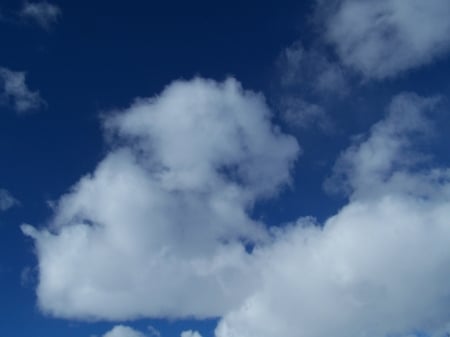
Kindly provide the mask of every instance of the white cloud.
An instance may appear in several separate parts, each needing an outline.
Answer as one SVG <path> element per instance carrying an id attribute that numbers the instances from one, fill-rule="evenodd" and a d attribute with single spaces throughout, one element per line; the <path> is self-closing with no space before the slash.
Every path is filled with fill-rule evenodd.
<path id="1" fill-rule="evenodd" d="M 110 319 L 124 319 L 142 317 L 217 317 L 238 305 L 254 285 L 256 272 L 250 263 L 250 255 L 243 244 L 266 240 L 268 235 L 264 226 L 249 217 L 248 212 L 256 200 L 273 196 L 289 181 L 291 167 L 299 151 L 295 138 L 283 134 L 270 123 L 271 115 L 262 96 L 242 89 L 234 79 L 220 83 L 199 79 L 187 82 L 178 81 L 170 85 L 157 97 L 137 100 L 131 107 L 103 120 L 112 148 L 110 152 L 93 173 L 82 178 L 57 204 L 54 217 L 48 229 L 37 230 L 30 226 L 23 226 L 23 231 L 35 239 L 39 263 L 40 280 L 37 291 L 40 307 L 46 312 L 59 317 Z"/>
<path id="2" fill-rule="evenodd" d="M 411 170 L 426 159 L 425 155 L 414 150 L 412 139 L 423 140 L 431 136 L 433 126 L 429 114 L 433 112 L 439 102 L 439 97 L 423 98 L 414 94 L 406 93 L 395 97 L 389 107 L 389 115 L 383 120 L 372 127 L 370 137 L 361 144 L 361 139 L 343 153 L 337 162 L 333 171 L 333 175 L 325 182 L 325 188 L 330 192 L 340 192 L 349 193 L 359 198 L 377 196 L 381 193 L 385 193 L 386 184 L 379 184 L 384 183 L 405 170 Z M 405 189 L 406 185 L 399 185 L 398 189 Z M 414 188 L 413 183 L 408 188 Z"/>
<path id="3" fill-rule="evenodd" d="M 374 126 L 366 140 L 362 139 L 343 154 L 341 161 L 349 162 L 347 174 L 351 180 L 351 201 L 333 217 L 327 220 L 322 228 L 311 218 L 300 219 L 297 223 L 278 231 L 272 245 L 259 248 L 254 253 L 262 271 L 261 282 L 240 308 L 232 311 L 223 318 L 216 329 L 216 337 L 293 337 L 304 336 L 313 337 L 408 336 L 416 334 L 442 335 L 450 325 L 450 236 L 450 170 L 437 168 L 425 170 L 412 169 L 407 163 L 408 151 L 417 135 L 427 132 L 426 115 L 435 103 L 435 99 L 426 99 L 411 95 L 401 95 L 393 101 L 386 119 Z"/>
<path id="4" fill-rule="evenodd" d="M 103 337 L 145 337 L 145 334 L 142 333 L 130 327 L 122 325 L 117 325 L 111 330 L 103 335 Z"/>
<path id="5" fill-rule="evenodd" d="M 40 2 L 26 2 L 21 10 L 20 14 L 22 17 L 30 19 L 34 21 L 44 29 L 49 29 L 52 25 L 56 23 L 62 14 L 61 9 L 57 6 L 44 1 Z"/>
<path id="6" fill-rule="evenodd" d="M 434 133 L 429 117 L 437 108 L 438 98 L 423 98 L 413 94 L 401 94 L 392 101 L 385 119 L 373 126 L 367 136 L 360 136 L 338 160 L 330 186 L 343 186 L 349 196 L 349 203 L 321 226 L 312 218 L 302 218 L 290 225 L 269 230 L 249 217 L 249 210 L 257 199 L 273 196 L 289 179 L 289 170 L 298 153 L 298 146 L 293 138 L 283 134 L 271 124 L 269 111 L 262 96 L 244 91 L 232 78 L 222 83 L 197 79 L 189 82 L 174 82 L 155 98 L 137 100 L 130 108 L 104 118 L 104 126 L 112 148 L 93 173 L 82 178 L 56 205 L 54 217 L 47 229 L 38 230 L 30 226 L 23 226 L 23 231 L 35 239 L 40 275 L 37 293 L 40 307 L 46 312 L 59 317 L 106 319 L 127 319 L 143 317 L 222 317 L 216 329 L 216 337 L 314 337 L 409 336 L 421 333 L 438 336 L 450 326 L 450 178 L 450 169 L 422 165 L 427 158 L 415 150 L 416 141 Z M 200 337 L 197 332 L 185 330 L 180 337 Z M 245 250 L 244 241 L 255 245 L 251 253 Z"/>
<path id="7" fill-rule="evenodd" d="M 196 331 L 188 330 L 189 331 L 184 331 L 181 333 L 181 337 L 202 337 L 200 333 Z"/>
<path id="8" fill-rule="evenodd" d="M 8 69 L 0 67 L 0 103 L 8 104 L 12 104 L 17 113 L 23 113 L 40 108 L 46 104 L 44 100 L 40 97 L 39 92 L 30 91 L 26 84 L 26 74 L 23 72 L 12 71 Z"/>
<path id="9" fill-rule="evenodd" d="M 355 69 L 368 78 L 382 79 L 392 77 L 407 70 L 429 63 L 435 59 L 441 57 L 450 50 L 450 2 L 446 0 L 406 0 L 402 1 L 392 0 L 342 0 L 330 2 L 319 0 L 319 8 L 325 13 L 325 36 L 328 41 L 335 45 L 342 62 L 346 65 Z"/>
<path id="10" fill-rule="evenodd" d="M 18 200 L 13 197 L 7 190 L 3 189 L 0 188 L 0 211 L 5 211 L 19 204 Z"/>

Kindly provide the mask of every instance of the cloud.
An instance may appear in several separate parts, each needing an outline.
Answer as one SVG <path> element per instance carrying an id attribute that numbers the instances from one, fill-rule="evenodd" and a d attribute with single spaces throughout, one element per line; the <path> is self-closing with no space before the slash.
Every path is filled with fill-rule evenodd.
<path id="1" fill-rule="evenodd" d="M 429 63 L 447 54 L 450 49 L 450 3 L 446 0 L 430 0 L 426 1 L 418 0 L 399 1 L 393 0 L 343 0 L 330 2 L 319 0 L 319 8 L 325 23 L 325 39 L 336 47 L 337 52 L 343 64 L 356 70 L 368 78 L 378 79 L 391 78 L 406 71 Z"/>
<path id="2" fill-rule="evenodd" d="M 177 81 L 167 87 L 158 97 L 137 99 L 129 108 L 104 117 L 103 123 L 111 149 L 92 174 L 86 175 L 57 203 L 54 216 L 48 228 L 39 230 L 27 225 L 22 226 L 24 233 L 34 238 L 39 262 L 38 302 L 42 310 L 55 316 L 90 319 L 128 319 L 142 317 L 214 317 L 221 316 L 240 303 L 255 284 L 256 272 L 250 262 L 250 246 L 268 239 L 267 229 L 248 215 L 257 200 L 275 196 L 290 180 L 290 170 L 299 152 L 297 141 L 271 124 L 271 115 L 262 95 L 243 90 L 238 82 L 230 78 L 222 83 L 200 79 L 189 81 Z"/>
<path id="3" fill-rule="evenodd" d="M 146 317 L 221 317 L 215 337 L 309 337 L 412 336 L 417 335 L 442 336 L 450 326 L 450 225 L 450 168 L 436 166 L 420 150 L 420 144 L 434 134 L 432 116 L 439 108 L 439 98 L 403 93 L 392 100 L 385 118 L 371 128 L 367 134 L 357 137 L 349 148 L 340 155 L 328 184 L 348 194 L 348 204 L 322 224 L 310 217 L 300 218 L 293 223 L 269 229 L 249 216 L 253 204 L 259 200 L 275 196 L 290 180 L 290 170 L 299 152 L 296 141 L 271 124 L 271 115 L 262 96 L 242 89 L 233 78 L 221 83 L 200 79 L 173 82 L 158 97 L 137 99 L 129 108 L 104 116 L 103 125 L 111 150 L 92 173 L 85 176 L 57 202 L 54 215 L 47 228 L 39 229 L 24 224 L 22 231 L 34 239 L 39 265 L 38 301 L 42 311 L 58 317 L 113 320 Z M 116 327 L 108 337 L 138 332 Z M 180 337 L 200 337 L 196 331 L 184 331 Z"/>
<path id="4" fill-rule="evenodd" d="M 0 188 L 0 211 L 5 211 L 19 204 L 19 201 L 12 196 L 7 190 L 3 189 Z"/>
<path id="5" fill-rule="evenodd" d="M 384 183 L 403 170 L 412 170 L 427 159 L 425 155 L 414 150 L 414 145 L 420 140 L 425 140 L 431 136 L 433 128 L 430 116 L 440 102 L 440 97 L 423 98 L 415 94 L 406 93 L 397 96 L 393 99 L 389 107 L 389 115 L 383 120 L 373 126 L 369 138 L 361 143 L 361 137 L 341 155 L 334 168 L 333 174 L 325 183 L 325 189 L 332 193 L 341 192 L 362 198 L 385 193 L 386 184 L 379 184 Z M 405 185 L 399 185 L 398 189 L 406 189 Z"/>
<path id="6" fill-rule="evenodd" d="M 181 333 L 181 337 L 202 337 L 200 333 L 196 331 L 188 330 L 189 331 L 184 331 Z"/>
<path id="7" fill-rule="evenodd" d="M 142 333 L 130 327 L 122 325 L 117 325 L 111 330 L 103 335 L 103 337 L 145 337 L 145 334 Z"/>
<path id="8" fill-rule="evenodd" d="M 228 313 L 220 322 L 216 330 L 216 337 L 266 337 L 281 336 L 288 337 L 307 336 L 312 337 L 409 336 L 418 335 L 443 336 L 450 325 L 450 228 L 448 221 L 450 212 L 450 170 L 446 168 L 418 168 L 413 157 L 408 159 L 417 137 L 428 133 L 427 114 L 435 108 L 436 99 L 405 94 L 394 99 L 387 117 L 373 127 L 366 138 L 361 138 L 343 154 L 338 164 L 350 181 L 350 202 L 321 226 L 312 218 L 299 219 L 296 223 L 277 230 L 272 244 L 255 249 L 254 256 L 262 271 L 259 284 L 241 307 Z M 343 169 L 341 162 L 349 163 Z"/>
<path id="9" fill-rule="evenodd" d="M 20 15 L 24 18 L 29 19 L 33 21 L 43 28 L 48 30 L 54 24 L 58 21 L 62 14 L 61 9 L 57 6 L 44 1 L 40 2 L 25 2 L 21 10 Z"/>
<path id="10" fill-rule="evenodd" d="M 23 113 L 34 110 L 46 105 L 45 101 L 40 96 L 39 92 L 30 91 L 26 84 L 26 76 L 25 72 L 18 72 L 10 70 L 9 69 L 0 67 L 0 103 L 7 104 L 11 104 L 17 113 Z"/>

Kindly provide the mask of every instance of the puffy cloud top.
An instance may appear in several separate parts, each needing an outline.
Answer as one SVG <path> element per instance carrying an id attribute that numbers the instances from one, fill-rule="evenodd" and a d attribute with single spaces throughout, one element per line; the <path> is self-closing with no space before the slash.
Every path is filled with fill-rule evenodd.
<path id="1" fill-rule="evenodd" d="M 142 333 L 130 327 L 122 325 L 117 325 L 111 330 L 103 335 L 103 337 L 144 337 L 146 336 Z"/>
<path id="2" fill-rule="evenodd" d="M 416 334 L 443 336 L 450 326 L 450 241 L 450 170 L 444 169 L 410 170 L 413 158 L 397 166 L 398 157 L 404 160 L 412 153 L 405 151 L 418 134 L 423 132 L 427 114 L 437 100 L 402 94 L 393 100 L 387 117 L 373 127 L 367 138 L 362 138 L 343 154 L 337 165 L 351 180 L 350 202 L 321 226 L 311 218 L 300 219 L 295 224 L 279 230 L 272 244 L 256 250 L 254 255 L 263 270 L 260 283 L 240 308 L 232 311 L 222 319 L 216 330 L 216 337 L 272 337 L 276 336 L 295 337 L 302 336 L 315 337 L 408 336 Z M 342 161 L 350 164 L 342 167 Z"/>
<path id="3" fill-rule="evenodd" d="M 23 227 L 24 232 L 35 239 L 38 253 L 40 274 L 38 290 L 39 303 L 42 309 L 56 316 L 85 318 L 124 319 L 144 316 L 159 317 L 213 317 L 221 315 L 240 302 L 254 284 L 254 272 L 244 245 L 266 239 L 268 235 L 265 227 L 249 217 L 248 212 L 256 200 L 273 195 L 284 184 L 289 183 L 290 169 L 299 151 L 295 138 L 284 134 L 271 124 L 269 111 L 262 96 L 242 89 L 233 78 L 221 83 L 200 79 L 172 83 L 157 97 L 137 100 L 131 107 L 104 118 L 104 125 L 113 148 L 92 174 L 85 176 L 57 204 L 54 217 L 49 229 L 37 230 L 28 225 Z"/>
<path id="4" fill-rule="evenodd" d="M 319 1 L 321 9 L 325 9 L 326 15 L 326 39 L 336 46 L 337 51 L 343 63 L 348 66 L 352 67 L 367 77 L 378 79 L 393 77 L 402 72 L 428 63 L 450 51 L 450 3 L 446 0 L 407 0 L 403 1 L 391 0 L 341 0 L 332 2 Z"/>

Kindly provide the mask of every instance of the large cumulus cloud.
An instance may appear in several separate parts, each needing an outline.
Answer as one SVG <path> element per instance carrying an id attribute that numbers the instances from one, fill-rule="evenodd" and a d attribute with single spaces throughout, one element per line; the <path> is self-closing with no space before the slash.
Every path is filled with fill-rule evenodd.
<path id="1" fill-rule="evenodd" d="M 296 337 L 300 336 L 317 337 L 404 336 L 422 334 L 441 336 L 450 326 L 450 170 L 446 168 L 430 168 L 430 163 L 423 165 L 424 158 L 417 160 L 415 141 L 426 136 L 433 129 L 427 115 L 436 109 L 437 99 L 405 94 L 395 98 L 385 119 L 374 126 L 367 137 L 360 137 L 339 159 L 329 185 L 345 186 L 350 198 L 349 203 L 322 225 L 309 218 L 303 218 L 276 233 L 272 244 L 256 250 L 254 255 L 262 271 L 261 282 L 240 308 L 229 313 L 222 320 L 216 330 L 216 337 Z"/>
<path id="2" fill-rule="evenodd" d="M 93 173 L 85 176 L 57 202 L 54 216 L 48 227 L 40 230 L 24 225 L 23 231 L 35 239 L 39 264 L 39 283 L 37 291 L 40 306 L 44 311 L 59 317 L 106 319 L 121 319 L 141 317 L 212 317 L 222 315 L 240 302 L 255 284 L 255 271 L 245 246 L 266 240 L 268 235 L 264 226 L 250 218 L 248 214 L 256 200 L 274 195 L 289 181 L 291 167 L 300 150 L 294 138 L 283 134 L 271 124 L 271 114 L 261 95 L 246 91 L 233 78 L 221 83 L 200 79 L 190 81 L 178 81 L 169 86 L 157 97 L 136 100 L 129 108 L 104 117 L 104 127 L 112 148 Z"/>
<path id="3" fill-rule="evenodd" d="M 438 166 L 418 149 L 434 133 L 433 114 L 441 108 L 438 97 L 425 98 L 412 94 L 403 94 L 394 98 L 384 119 L 374 125 L 366 135 L 360 135 L 339 157 L 326 186 L 330 191 L 346 193 L 349 202 L 322 224 L 310 217 L 302 217 L 290 224 L 269 229 L 249 216 L 252 205 L 260 199 L 274 196 L 290 179 L 290 169 L 299 151 L 296 141 L 278 130 L 270 121 L 270 113 L 261 96 L 244 90 L 232 79 L 221 83 L 197 79 L 172 83 L 157 97 L 137 100 L 130 108 L 106 116 L 103 123 L 111 149 L 92 174 L 86 175 L 56 204 L 54 217 L 45 229 L 23 226 L 24 232 L 35 239 L 40 275 L 37 291 L 40 307 L 54 316 L 119 320 L 141 317 L 222 317 L 215 332 L 217 337 L 318 337 L 405 336 L 423 334 L 441 336 L 450 326 L 450 169 Z"/>

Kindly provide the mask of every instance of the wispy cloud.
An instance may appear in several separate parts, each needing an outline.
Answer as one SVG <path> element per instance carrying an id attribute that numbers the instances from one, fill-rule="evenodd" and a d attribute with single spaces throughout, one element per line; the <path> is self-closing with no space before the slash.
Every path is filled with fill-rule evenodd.
<path id="1" fill-rule="evenodd" d="M 322 131 L 329 132 L 334 128 L 330 118 L 325 109 L 325 108 L 317 104 L 306 101 L 300 97 L 286 95 L 282 97 L 281 96 L 279 105 L 283 119 L 291 126 L 295 128 L 306 129 L 318 129 Z"/>
<path id="2" fill-rule="evenodd" d="M 296 41 L 291 45 L 283 50 L 278 60 L 278 66 L 280 71 L 281 83 L 285 86 L 295 87 L 307 93 L 312 93 L 316 95 L 345 95 L 349 90 L 349 84 L 344 70 L 339 63 L 330 60 L 322 50 L 313 48 L 308 50 L 304 48 L 300 41 Z"/>
<path id="3" fill-rule="evenodd" d="M 19 72 L 0 67 L 0 103 L 6 104 L 10 104 L 17 113 L 23 113 L 41 108 L 46 105 L 46 103 L 37 91 L 31 91 L 26 84 L 26 76 L 25 72 Z"/>
<path id="4" fill-rule="evenodd" d="M 62 13 L 61 9 L 57 6 L 44 1 L 42 2 L 25 2 L 20 12 L 20 15 L 22 18 L 31 20 L 43 28 L 47 30 L 51 28 L 59 19 L 61 17 Z"/>
<path id="5" fill-rule="evenodd" d="M 11 193 L 4 189 L 1 189 L 0 187 L 0 211 L 5 211 L 19 204 L 19 201 L 12 196 Z"/>

